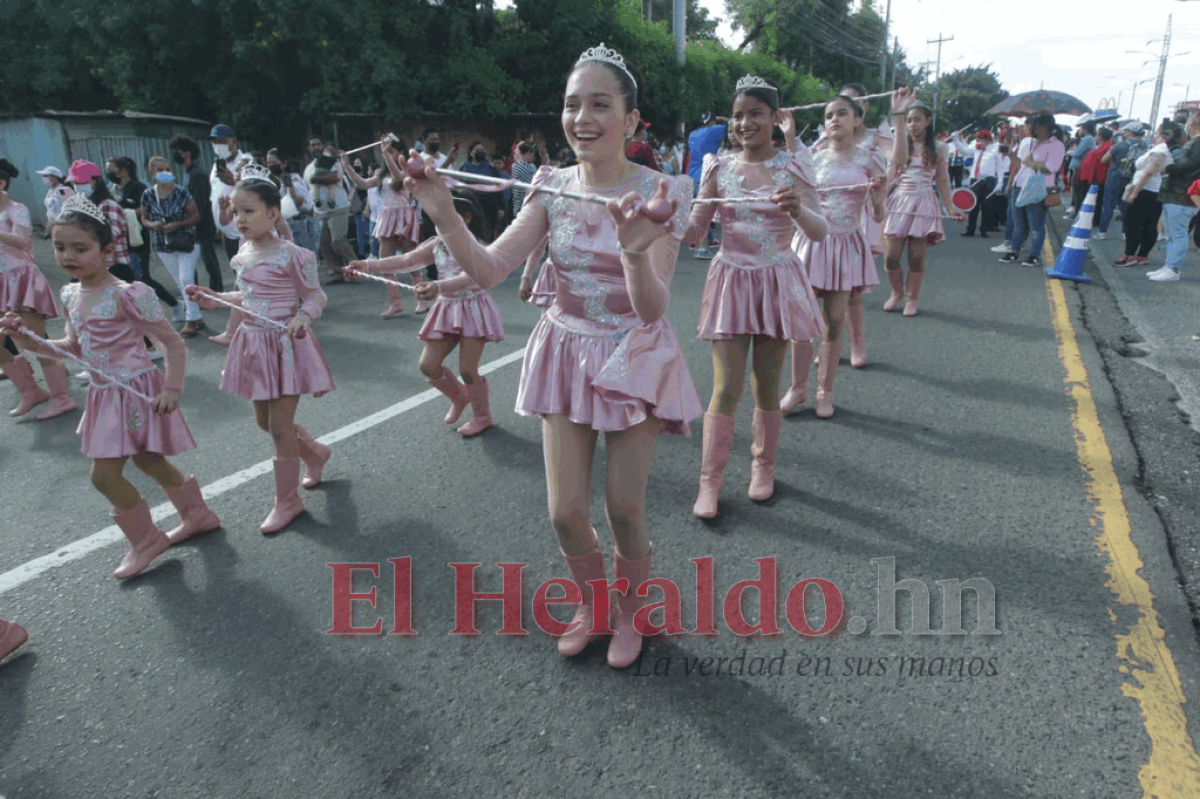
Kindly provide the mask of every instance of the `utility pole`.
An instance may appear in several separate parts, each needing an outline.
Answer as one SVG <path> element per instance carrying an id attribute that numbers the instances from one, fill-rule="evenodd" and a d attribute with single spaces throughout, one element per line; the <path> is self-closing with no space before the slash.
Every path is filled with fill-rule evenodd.
<path id="1" fill-rule="evenodd" d="M 886 84 L 888 52 L 887 43 L 890 18 L 890 10 L 891 0 L 887 0 L 881 45 L 881 66 L 880 81 L 881 85 Z"/>
<path id="2" fill-rule="evenodd" d="M 892 58 L 892 65 L 890 90 L 894 92 L 896 85 L 896 69 L 899 53 L 898 36 L 895 36 Z"/>
<path id="3" fill-rule="evenodd" d="M 1152 107 L 1149 121 L 1152 131 L 1158 127 L 1158 112 L 1162 91 L 1171 38 L 1171 26 L 1172 16 L 1169 14 L 1164 40 L 1158 75 L 1152 102 Z"/>
<path id="4" fill-rule="evenodd" d="M 934 105 L 931 129 L 936 134 L 937 116 L 939 107 L 940 95 L 940 67 L 942 43 L 946 41 L 952 41 L 954 36 L 946 37 L 939 33 L 939 38 L 934 40 L 927 40 L 927 43 L 938 43 L 937 69 L 934 90 Z"/>
<path id="5" fill-rule="evenodd" d="M 682 69 L 686 60 L 685 52 L 686 36 L 686 0 L 673 0 L 673 31 L 676 59 Z M 686 134 L 685 121 L 681 116 L 677 123 L 677 135 L 681 138 Z M 680 84 L 681 96 L 687 97 L 686 86 L 686 76 L 681 68 L 680 75 Z"/>

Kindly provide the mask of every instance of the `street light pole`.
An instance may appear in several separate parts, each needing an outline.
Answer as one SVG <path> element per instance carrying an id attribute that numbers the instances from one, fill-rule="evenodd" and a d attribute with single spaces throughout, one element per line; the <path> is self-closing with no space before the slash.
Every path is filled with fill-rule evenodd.
<path id="1" fill-rule="evenodd" d="M 935 103 L 933 111 L 931 126 L 932 130 L 936 133 L 937 117 L 940 99 L 940 67 L 942 43 L 946 41 L 952 41 L 954 36 L 946 37 L 939 33 L 939 38 L 934 40 L 927 40 L 927 43 L 938 43 L 937 70 L 934 87 L 934 99 Z"/>
<path id="2" fill-rule="evenodd" d="M 1157 124 L 1159 105 L 1161 98 L 1163 83 L 1170 45 L 1171 37 L 1171 25 L 1172 15 L 1169 15 L 1164 39 L 1162 52 L 1149 121 L 1152 129 L 1156 128 Z"/>

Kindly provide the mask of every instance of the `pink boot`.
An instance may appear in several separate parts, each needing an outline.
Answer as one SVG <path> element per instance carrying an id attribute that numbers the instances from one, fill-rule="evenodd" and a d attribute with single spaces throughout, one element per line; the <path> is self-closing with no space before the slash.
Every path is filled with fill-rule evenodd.
<path id="1" fill-rule="evenodd" d="M 260 533 L 267 535 L 281 531 L 293 520 L 306 510 L 298 492 L 301 462 L 299 458 L 279 459 L 274 459 L 275 497 L 272 510 L 260 526 Z"/>
<path id="2" fill-rule="evenodd" d="M 429 382 L 451 401 L 451 406 L 444 418 L 445 424 L 453 424 L 458 421 L 463 411 L 470 402 L 470 398 L 464 386 L 448 368 L 443 367 L 442 376 Z"/>
<path id="3" fill-rule="evenodd" d="M 25 358 L 17 356 L 9 363 L 0 365 L 0 367 L 18 390 L 21 398 L 20 405 L 8 412 L 10 416 L 18 417 L 24 415 L 38 405 L 47 402 L 50 398 L 50 394 L 45 391 L 38 385 L 29 362 Z"/>
<path id="4" fill-rule="evenodd" d="M 38 420 L 46 420 L 76 410 L 77 405 L 68 392 L 68 376 L 65 368 L 61 363 L 55 362 L 42 367 L 51 398 L 49 405 L 35 418 Z"/>
<path id="5" fill-rule="evenodd" d="M 389 318 L 403 312 L 405 308 L 399 288 L 390 284 L 385 287 L 390 301 L 387 309 L 380 315 L 384 318 Z M 395 275 L 390 276 L 395 278 Z"/>
<path id="6" fill-rule="evenodd" d="M 925 276 L 925 272 L 916 272 L 910 271 L 908 276 L 903 315 L 907 317 L 911 317 L 917 315 L 917 302 L 923 280 Z"/>
<path id="7" fill-rule="evenodd" d="M 888 278 L 891 290 L 891 294 L 882 306 L 884 311 L 891 312 L 904 297 L 905 287 L 903 268 L 893 270 L 885 270 Z"/>
<path id="8" fill-rule="evenodd" d="M 294 426 L 296 434 L 300 457 L 305 466 L 305 473 L 301 484 L 306 489 L 311 489 L 320 484 L 323 474 L 323 469 L 331 457 L 331 448 L 318 442 L 312 438 L 306 429 L 299 425 Z"/>
<path id="9" fill-rule="evenodd" d="M 592 587 L 588 585 L 588 581 L 606 579 L 605 565 L 595 532 L 593 529 L 594 546 L 591 551 L 578 555 L 563 555 L 574 581 L 581 591 L 583 598 L 574 615 L 573 621 L 575 627 L 560 637 L 557 646 L 558 652 L 563 656 L 572 657 L 583 651 L 594 638 L 589 633 L 594 621 L 594 599 Z"/>
<path id="10" fill-rule="evenodd" d="M 832 402 L 832 394 L 838 368 L 839 360 L 832 354 L 840 350 L 841 345 L 840 340 L 833 344 L 824 342 L 820 345 L 821 355 L 821 360 L 818 370 L 818 381 L 819 385 L 815 405 L 815 414 L 821 418 L 831 418 L 834 414 L 834 408 Z"/>
<path id="11" fill-rule="evenodd" d="M 179 513 L 182 524 L 165 533 L 171 545 L 180 543 L 195 535 L 213 531 L 220 527 L 220 519 L 205 503 L 199 486 L 194 477 L 189 475 L 179 487 L 162 486 L 163 491 Z"/>
<path id="12" fill-rule="evenodd" d="M 231 312 L 225 331 L 215 336 L 209 338 L 210 341 L 222 346 L 230 346 L 234 335 L 245 319 L 245 315 L 235 308 Z"/>
<path id="13" fill-rule="evenodd" d="M 792 371 L 792 382 L 781 402 L 781 410 L 785 413 L 791 413 L 807 400 L 807 385 L 813 358 L 813 347 L 811 341 L 791 341 Z"/>
<path id="14" fill-rule="evenodd" d="M 0 662 L 25 644 L 28 639 L 28 631 L 17 623 L 0 619 Z"/>
<path id="15" fill-rule="evenodd" d="M 703 425 L 702 454 L 698 496 L 692 509 L 695 516 L 702 519 L 714 519 L 718 514 L 718 500 L 723 481 L 723 473 L 728 463 L 732 446 L 735 423 L 733 416 L 712 413 L 705 413 Z"/>
<path id="16" fill-rule="evenodd" d="M 168 548 L 171 543 L 163 532 L 153 522 L 149 506 L 143 497 L 133 508 L 123 511 L 113 508 L 112 513 L 114 520 L 131 544 L 131 548 L 112 575 L 119 579 L 127 579 L 140 573 L 151 564 L 154 559 Z"/>
<path id="17" fill-rule="evenodd" d="M 627 560 L 614 548 L 615 575 L 618 580 L 625 578 L 629 582 L 627 594 L 617 596 L 613 628 L 614 633 L 610 641 L 606 660 L 611 667 L 621 669 L 632 665 L 639 657 L 643 637 L 634 626 L 634 616 L 645 604 L 646 598 L 637 596 L 636 592 L 639 586 L 647 580 L 653 563 L 653 553 L 639 560 Z"/>
<path id="18" fill-rule="evenodd" d="M 490 397 L 488 383 L 483 379 L 480 383 L 466 384 L 465 389 L 470 401 L 473 413 L 472 419 L 457 429 L 458 433 L 466 437 L 475 436 L 492 426 L 493 422 L 490 412 Z"/>
<path id="19" fill-rule="evenodd" d="M 774 492 L 774 474 L 783 416 L 782 410 L 770 411 L 754 408 L 752 427 L 753 434 L 751 476 L 748 495 L 751 500 L 764 501 L 770 498 Z"/>
<path id="20" fill-rule="evenodd" d="M 862 303 L 847 306 L 846 323 L 849 334 L 851 355 L 850 361 L 852 368 L 861 368 L 867 364 L 867 353 L 865 340 L 864 307 Z"/>

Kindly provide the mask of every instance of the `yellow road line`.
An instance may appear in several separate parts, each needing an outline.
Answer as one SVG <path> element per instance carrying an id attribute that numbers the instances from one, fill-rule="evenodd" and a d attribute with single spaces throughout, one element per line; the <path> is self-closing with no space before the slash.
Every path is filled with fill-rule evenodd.
<path id="1" fill-rule="evenodd" d="M 1108 557 L 1106 585 L 1121 604 L 1136 608 L 1137 619 L 1127 633 L 1116 633 L 1116 656 L 1124 662 L 1118 670 L 1130 678 L 1121 686 L 1124 696 L 1137 700 L 1151 744 L 1150 758 L 1138 771 L 1144 799 L 1192 799 L 1200 795 L 1200 756 L 1189 733 L 1184 706 L 1187 702 L 1173 655 L 1165 643 L 1165 635 L 1154 609 L 1152 588 L 1140 572 L 1144 565 L 1131 534 L 1131 523 L 1092 392 L 1060 279 L 1047 279 L 1047 288 L 1067 391 L 1072 403 L 1072 422 L 1080 464 L 1086 476 L 1085 491 L 1095 510 L 1091 523 L 1100 530 L 1095 543 Z M 1054 264 L 1054 254 L 1047 240 L 1044 249 L 1044 263 Z M 1110 619 L 1118 621 L 1110 609 Z"/>

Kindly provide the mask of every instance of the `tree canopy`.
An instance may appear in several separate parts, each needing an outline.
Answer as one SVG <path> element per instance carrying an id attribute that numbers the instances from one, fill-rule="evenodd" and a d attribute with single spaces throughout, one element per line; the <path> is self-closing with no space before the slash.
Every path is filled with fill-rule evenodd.
<path id="1" fill-rule="evenodd" d="M 715 23 L 694 0 L 689 0 L 685 66 L 676 63 L 668 0 L 515 0 L 515 7 L 497 12 L 490 0 L 162 0 L 6 0 L 6 24 L 0 27 L 0 46 L 7 55 L 5 80 L 0 83 L 0 112 L 124 110 L 194 117 L 230 123 L 249 141 L 295 140 L 309 130 L 325 130 L 336 114 L 364 114 L 386 119 L 410 119 L 424 115 L 500 118 L 516 114 L 544 114 L 549 122 L 560 108 L 565 76 L 581 51 L 604 41 L 642 69 L 648 87 L 640 110 L 661 131 L 681 121 L 693 126 L 703 111 L 727 112 L 735 81 L 748 72 L 777 82 L 788 105 L 821 100 L 844 81 L 859 81 L 878 92 L 882 20 L 869 4 L 853 10 L 847 0 L 728 0 L 745 45 L 732 51 L 715 38 Z M 966 114 L 999 83 L 955 82 L 944 76 L 947 114 Z M 896 75 L 910 75 L 901 55 Z"/>

